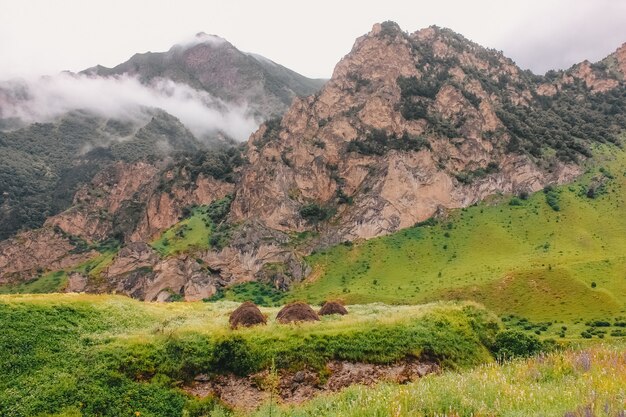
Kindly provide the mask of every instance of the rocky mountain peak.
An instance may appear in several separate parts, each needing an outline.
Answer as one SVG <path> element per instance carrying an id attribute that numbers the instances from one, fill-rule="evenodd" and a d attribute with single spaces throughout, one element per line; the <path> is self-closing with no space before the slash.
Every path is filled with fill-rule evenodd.
<path id="1" fill-rule="evenodd" d="M 567 109 L 549 110 L 550 100 L 539 101 L 540 92 L 552 85 L 544 78 L 520 69 L 500 52 L 483 47 L 448 29 L 433 26 L 408 34 L 392 21 L 373 25 L 369 33 L 357 39 L 350 53 L 337 64 L 332 77 L 318 95 L 296 101 L 282 119 L 265 124 L 250 138 L 248 153 L 251 164 L 244 170 L 233 206 L 235 220 L 260 219 L 270 228 L 286 231 L 327 228 L 326 234 L 335 241 L 376 236 L 394 231 L 430 217 L 442 208 L 464 207 L 496 192 L 534 191 L 549 183 L 569 181 L 580 171 L 575 162 L 588 154 L 583 133 L 568 138 L 548 120 L 563 117 L 562 126 L 573 121 Z M 588 81 L 585 91 L 565 95 L 567 100 L 576 100 L 575 95 L 608 91 L 618 86 L 618 81 L 599 78 Z M 589 64 L 579 65 L 584 70 Z"/>

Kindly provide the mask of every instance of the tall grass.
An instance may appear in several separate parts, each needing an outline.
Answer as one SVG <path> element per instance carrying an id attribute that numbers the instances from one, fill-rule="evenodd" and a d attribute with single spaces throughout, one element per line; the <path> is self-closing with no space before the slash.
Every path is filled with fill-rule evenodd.
<path id="1" fill-rule="evenodd" d="M 626 354 L 624 345 L 614 346 L 597 346 L 585 349 L 553 353 L 522 361 L 515 361 L 505 364 L 489 363 L 468 371 L 445 373 L 441 375 L 431 375 L 405 386 L 382 384 L 374 388 L 352 387 L 338 394 L 319 397 L 306 404 L 295 407 L 284 407 L 277 411 L 274 405 L 274 416 L 305 417 L 317 416 L 334 417 L 378 417 L 383 416 L 406 417 L 436 416 L 441 417 L 521 417 L 531 416 L 554 417 L 617 417 L 626 415 Z M 268 410 L 266 406 L 258 411 L 255 416 L 266 416 Z"/>

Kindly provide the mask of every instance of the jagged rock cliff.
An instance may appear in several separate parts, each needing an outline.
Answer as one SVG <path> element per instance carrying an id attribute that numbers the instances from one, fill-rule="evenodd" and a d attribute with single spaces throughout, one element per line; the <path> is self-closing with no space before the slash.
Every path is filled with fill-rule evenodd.
<path id="1" fill-rule="evenodd" d="M 521 70 L 499 52 L 486 49 L 449 30 L 431 27 L 408 35 L 392 22 L 375 25 L 371 32 L 357 40 L 352 50 L 336 67 L 332 78 L 317 95 L 295 100 L 283 117 L 266 122 L 249 138 L 244 158 L 218 175 L 205 168 L 219 165 L 216 160 L 121 164 L 103 172 L 76 194 L 73 208 L 47 221 L 47 228 L 0 244 L 0 265 L 18 265 L 0 273 L 4 280 L 30 277 L 35 270 L 61 268 L 71 272 L 68 290 L 115 291 L 148 300 L 165 300 L 180 296 L 190 300 L 209 297 L 222 287 L 250 280 L 262 280 L 284 289 L 310 272 L 302 257 L 318 247 L 391 233 L 452 209 L 467 206 L 496 193 L 534 192 L 549 184 L 569 182 L 581 172 L 580 162 L 589 156 L 592 142 L 617 143 L 617 134 L 626 128 L 626 44 L 600 63 L 583 62 L 569 69 L 540 76 Z M 216 241 L 209 246 L 167 254 L 158 251 L 153 241 L 184 217 L 188 206 L 213 204 L 229 194 L 230 213 L 211 226 Z M 125 244 L 97 275 L 78 271 L 75 266 L 95 255 L 84 251 L 81 258 L 70 258 L 71 244 L 79 238 L 91 243 L 115 237 Z M 20 258 L 20 252 L 32 246 L 39 234 L 60 242 L 58 253 L 42 253 L 42 262 Z"/>
<path id="2" fill-rule="evenodd" d="M 332 78 L 318 95 L 296 101 L 279 124 L 262 126 L 250 139 L 248 149 L 249 166 L 244 170 L 233 206 L 233 218 L 237 221 L 260 219 L 271 228 L 284 231 L 311 229 L 311 219 L 302 215 L 302 208 L 313 203 L 323 210 L 337 211 L 332 221 L 321 227 L 337 241 L 378 236 L 410 226 L 431 216 L 439 209 L 467 206 L 497 192 L 512 193 L 538 190 L 548 183 L 562 183 L 570 180 L 580 172 L 576 164 L 555 160 L 548 171 L 526 154 L 507 152 L 511 136 L 494 110 L 502 105 L 502 96 L 488 90 L 489 84 L 481 82 L 480 75 L 495 83 L 505 78 L 506 99 L 529 107 L 534 92 L 532 83 L 510 60 L 437 28 L 428 28 L 408 36 L 393 25 L 375 26 L 371 33 L 357 40 L 352 52 L 338 64 Z"/>

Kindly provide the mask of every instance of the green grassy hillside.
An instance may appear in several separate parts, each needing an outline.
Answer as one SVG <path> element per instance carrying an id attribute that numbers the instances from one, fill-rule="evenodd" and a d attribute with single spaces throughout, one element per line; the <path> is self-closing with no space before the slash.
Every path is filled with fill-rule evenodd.
<path id="1" fill-rule="evenodd" d="M 143 416 L 206 416 L 213 410 L 225 411 L 209 399 L 203 401 L 190 397 L 178 388 L 201 373 L 211 375 L 229 373 L 245 375 L 272 367 L 296 369 L 304 367 L 321 371 L 330 359 L 385 363 L 404 358 L 408 355 L 436 358 L 449 368 L 461 368 L 491 361 L 490 347 L 500 326 L 494 315 L 473 303 L 438 303 L 421 306 L 401 306 L 367 305 L 350 307 L 350 315 L 341 317 L 325 317 L 319 322 L 296 325 L 280 325 L 273 320 L 279 308 L 264 308 L 262 312 L 269 316 L 269 325 L 250 329 L 230 330 L 227 316 L 238 305 L 230 302 L 210 303 L 146 303 L 118 296 L 64 294 L 0 296 L 0 413 L 4 417 L 52 415 L 131 416 L 138 412 Z"/>
<path id="2" fill-rule="evenodd" d="M 616 148 L 604 148 L 586 168 L 587 172 L 575 183 L 523 197 L 499 196 L 469 208 L 453 211 L 447 219 L 423 224 L 388 236 L 357 243 L 340 245 L 317 253 L 307 258 L 314 270 L 309 279 L 294 289 L 290 296 L 317 302 L 330 297 L 339 297 L 350 303 L 365 303 L 375 301 L 403 304 L 411 304 L 446 298 L 475 299 L 500 314 L 514 314 L 537 320 L 552 319 L 575 320 L 618 315 L 624 312 L 626 297 L 626 153 Z"/>
<path id="3" fill-rule="evenodd" d="M 200 207 L 194 209 L 189 217 L 181 221 L 169 229 L 162 233 L 160 237 L 151 244 L 152 247 L 164 256 L 191 250 L 201 249 L 205 249 L 209 247 L 209 237 L 211 233 L 211 223 L 206 211 L 206 207 Z"/>

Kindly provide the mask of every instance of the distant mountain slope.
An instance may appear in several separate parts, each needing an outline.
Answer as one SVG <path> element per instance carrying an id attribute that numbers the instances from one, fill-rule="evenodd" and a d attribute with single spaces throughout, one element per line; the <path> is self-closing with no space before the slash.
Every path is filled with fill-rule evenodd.
<path id="1" fill-rule="evenodd" d="M 200 34 L 190 42 L 172 47 L 168 52 L 137 54 L 128 61 L 111 69 L 98 66 L 78 74 L 63 74 L 34 81 L 13 80 L 0 83 L 0 241 L 23 229 L 40 227 L 46 218 L 68 208 L 76 191 L 81 184 L 88 183 L 98 171 L 114 161 L 156 160 L 178 153 L 200 151 L 234 145 L 234 140 L 245 140 L 255 127 L 265 119 L 279 115 L 288 107 L 294 97 L 312 94 L 320 88 L 324 81 L 309 79 L 258 55 L 243 53 L 221 38 Z M 166 111 L 180 115 L 180 119 Z"/>
<path id="2" fill-rule="evenodd" d="M 41 226 L 46 218 L 65 209 L 70 205 L 79 186 L 90 179 L 103 168 L 114 161 L 134 161 L 147 158 L 160 159 L 174 153 L 199 151 L 213 145 L 198 141 L 176 118 L 164 112 L 154 110 L 152 118 L 140 125 L 78 112 L 70 113 L 51 123 L 37 123 L 12 131 L 0 132 L 0 239 L 7 238 L 19 229 L 31 229 Z"/>
<path id="3" fill-rule="evenodd" d="M 113 68 L 98 66 L 83 71 L 83 73 L 101 76 L 128 74 L 138 76 L 142 82 L 149 83 L 157 78 L 165 78 L 178 82 L 187 84 L 194 88 L 204 90 L 218 98 L 230 103 L 247 104 L 256 115 L 264 119 L 282 114 L 296 96 L 306 96 L 317 92 L 326 80 L 310 79 L 259 55 L 241 52 L 225 39 L 199 32 L 191 42 L 174 46 L 166 52 L 136 54 L 127 61 Z"/>

